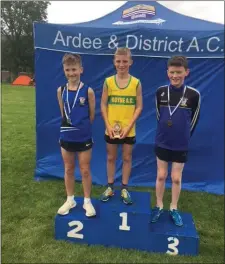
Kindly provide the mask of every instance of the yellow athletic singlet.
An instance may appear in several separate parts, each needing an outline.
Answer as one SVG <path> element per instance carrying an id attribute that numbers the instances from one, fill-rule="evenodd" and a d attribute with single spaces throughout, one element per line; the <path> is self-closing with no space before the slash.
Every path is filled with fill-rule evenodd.
<path id="1" fill-rule="evenodd" d="M 139 80 L 131 75 L 128 85 L 124 88 L 119 88 L 116 82 L 116 77 L 115 75 L 105 79 L 105 85 L 107 86 L 108 90 L 108 120 L 111 126 L 114 126 L 117 120 L 123 128 L 129 125 L 134 113 L 136 105 L 136 98 L 137 88 L 139 84 Z M 135 123 L 133 127 L 129 132 L 128 137 L 132 137 L 135 136 Z M 107 130 L 106 133 L 107 135 Z"/>

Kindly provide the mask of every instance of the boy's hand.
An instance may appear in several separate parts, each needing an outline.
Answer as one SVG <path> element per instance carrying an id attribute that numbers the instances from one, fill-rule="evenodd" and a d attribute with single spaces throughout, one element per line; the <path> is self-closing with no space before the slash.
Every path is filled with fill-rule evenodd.
<path id="1" fill-rule="evenodd" d="M 111 139 L 115 138 L 114 137 L 114 131 L 112 127 L 111 126 L 107 126 L 107 131 L 108 135 L 110 138 Z"/>
<path id="2" fill-rule="evenodd" d="M 131 129 L 130 127 L 124 127 L 121 132 L 120 134 L 120 138 L 123 139 L 126 137 L 127 137 L 127 136 L 129 133 Z"/>

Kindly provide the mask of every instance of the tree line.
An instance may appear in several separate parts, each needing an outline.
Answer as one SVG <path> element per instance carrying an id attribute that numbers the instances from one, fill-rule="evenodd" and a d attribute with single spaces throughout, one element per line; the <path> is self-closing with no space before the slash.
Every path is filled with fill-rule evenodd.
<path id="1" fill-rule="evenodd" d="M 1 1 L 1 31 L 2 63 L 2 70 L 7 70 L 12 73 L 12 78 L 16 78 L 20 71 L 25 71 L 34 74 L 34 51 L 33 28 L 33 22 L 35 21 L 47 23 L 47 9 L 49 4 L 50 6 L 50 1 Z"/>

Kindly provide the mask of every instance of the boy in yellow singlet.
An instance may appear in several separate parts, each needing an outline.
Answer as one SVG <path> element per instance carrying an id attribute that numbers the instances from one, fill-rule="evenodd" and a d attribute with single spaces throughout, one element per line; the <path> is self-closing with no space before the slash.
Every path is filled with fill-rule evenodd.
<path id="1" fill-rule="evenodd" d="M 101 102 L 101 111 L 106 127 L 105 136 L 105 140 L 107 144 L 107 170 L 108 184 L 107 188 L 100 198 L 103 201 L 108 201 L 114 194 L 113 188 L 118 145 L 122 144 L 122 156 L 123 160 L 122 175 L 121 198 L 125 204 L 132 204 L 132 200 L 127 188 L 128 183 L 131 171 L 132 161 L 132 153 L 133 145 L 136 141 L 135 123 L 141 112 L 143 107 L 142 98 L 142 88 L 139 80 L 129 74 L 129 69 L 132 64 L 132 59 L 130 50 L 127 48 L 118 48 L 114 55 L 114 65 L 117 71 L 116 75 L 111 76 L 105 79 Z"/>

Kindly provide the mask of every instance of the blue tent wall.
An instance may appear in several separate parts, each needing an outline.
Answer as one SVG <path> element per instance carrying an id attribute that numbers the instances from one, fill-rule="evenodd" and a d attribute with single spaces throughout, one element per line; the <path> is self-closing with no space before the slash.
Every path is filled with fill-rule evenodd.
<path id="1" fill-rule="evenodd" d="M 191 139 L 189 155 L 189 160 L 185 166 L 182 187 L 187 190 L 202 191 L 219 194 L 224 194 L 224 70 L 224 58 L 189 58 L 189 64 L 191 71 L 186 83 L 191 86 L 196 87 L 202 94 L 202 103 L 199 123 Z M 63 72 L 61 62 L 64 52 L 36 46 L 35 53 L 36 104 L 36 162 L 35 179 L 41 179 L 58 178 L 63 180 L 64 170 L 58 140 L 59 140 L 60 114 L 56 92 L 57 88 L 66 82 Z M 135 186 L 155 186 L 156 172 L 156 162 L 153 149 L 156 127 L 155 104 L 154 97 L 157 87 L 168 83 L 166 71 L 167 58 L 159 58 L 140 56 L 133 56 L 134 62 L 131 68 L 131 74 L 141 79 L 143 89 L 144 109 L 137 123 L 137 143 L 134 147 L 132 170 L 130 185 Z M 106 148 L 104 140 L 104 124 L 100 112 L 100 101 L 104 79 L 108 76 L 115 73 L 112 63 L 113 55 L 97 55 L 82 54 L 84 73 L 81 78 L 84 82 L 89 84 L 94 90 L 96 95 L 96 118 L 93 125 L 93 131 L 94 145 L 91 165 L 92 171 L 93 183 L 103 185 L 107 183 L 106 172 Z M 116 173 L 116 184 L 120 184 L 122 167 L 121 156 L 121 150 L 119 150 Z M 76 179 L 81 180 L 79 169 L 76 167 Z M 171 181 L 168 177 L 167 187 L 171 185 Z"/>
<path id="2" fill-rule="evenodd" d="M 198 59 L 192 59 L 190 62 L 191 73 L 186 83 L 198 88 L 202 95 L 202 100 L 201 119 L 191 140 L 189 160 L 184 170 L 183 183 L 183 188 L 196 191 L 205 191 L 215 193 L 223 193 L 223 159 L 224 155 L 223 150 L 223 135 L 224 131 L 223 126 L 223 91 L 224 83 L 223 78 L 224 64 L 223 59 L 206 60 Z M 36 95 L 37 117 L 37 163 L 35 176 L 38 178 L 53 177 L 63 178 L 63 165 L 58 142 L 60 122 L 60 113 L 57 100 L 56 89 L 65 82 L 61 64 L 60 64 L 63 53 L 38 49 L 36 52 L 36 80 L 37 84 Z M 156 168 L 155 156 L 153 150 L 156 125 L 154 97 L 155 91 L 157 87 L 168 82 L 166 74 L 166 65 L 167 59 L 135 57 L 134 64 L 131 69 L 131 73 L 141 79 L 143 87 L 144 107 L 143 112 L 137 123 L 137 143 L 134 148 L 132 174 L 130 184 L 137 186 L 155 186 Z M 94 90 L 96 94 L 96 119 L 93 126 L 93 135 L 95 143 L 93 150 L 92 168 L 93 182 L 97 184 L 106 184 L 106 171 L 105 167 L 106 161 L 105 143 L 103 139 L 104 133 L 104 126 L 100 112 L 100 100 L 104 78 L 115 72 L 112 66 L 112 56 L 101 56 L 101 63 L 98 63 L 99 59 L 98 55 L 83 55 L 84 69 L 82 80 L 90 85 Z M 116 182 L 120 182 L 122 165 L 121 160 L 121 150 L 117 164 Z M 77 179 L 80 179 L 79 170 L 76 170 Z"/>

